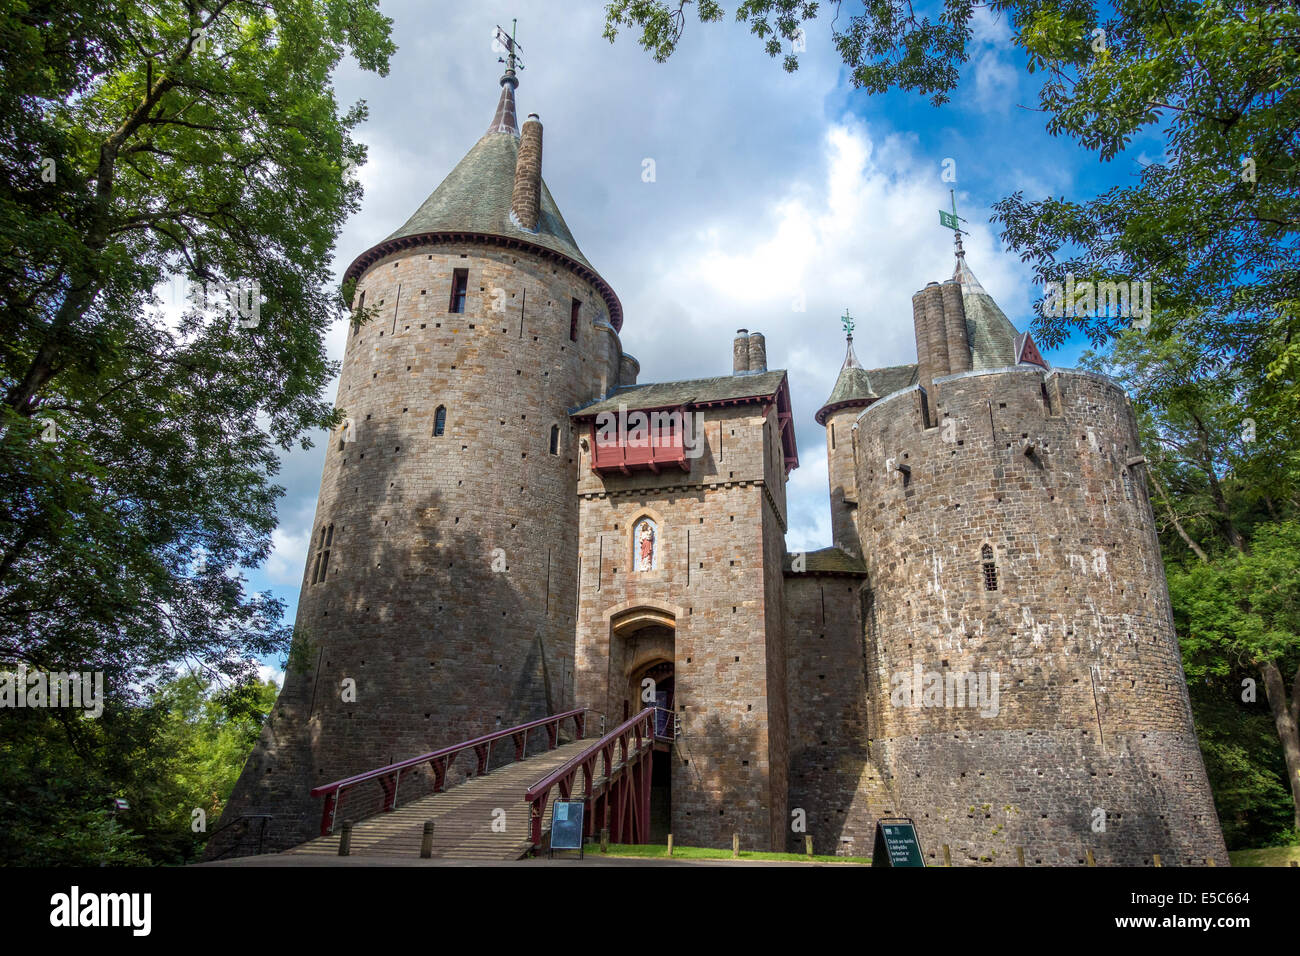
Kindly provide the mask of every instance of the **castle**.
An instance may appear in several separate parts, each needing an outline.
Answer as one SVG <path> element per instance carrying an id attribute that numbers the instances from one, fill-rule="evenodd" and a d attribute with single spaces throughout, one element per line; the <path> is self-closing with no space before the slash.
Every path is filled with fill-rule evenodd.
<path id="1" fill-rule="evenodd" d="M 866 370 L 849 340 L 842 369 L 816 419 L 826 429 L 833 547 L 787 554 L 786 478 L 798 462 L 787 374 L 769 368 L 764 336 L 742 330 L 734 341 L 730 374 L 689 381 L 638 383 L 639 363 L 620 346 L 621 301 L 579 249 L 542 177 L 542 126 L 535 114 L 517 124 L 514 68 L 507 68 L 489 130 L 404 225 L 350 264 L 354 309 L 369 317 L 350 329 L 336 401 L 349 418 L 328 446 L 286 684 L 224 815 L 273 814 L 264 848 L 279 849 L 312 837 L 321 811 L 311 787 L 546 715 L 585 706 L 589 728 L 612 727 L 653 700 L 674 722 L 675 744 L 654 756 L 652 819 L 680 845 L 726 846 L 736 831 L 756 848 L 799 849 L 810 834 L 819 852 L 870 855 L 876 820 L 901 814 L 915 819 L 928 862 L 947 844 L 955 862 L 1014 862 L 1021 847 L 1028 864 L 1152 863 L 1228 862 L 1191 717 L 1133 413 L 1122 387 L 1096 374 L 1052 368 L 977 282 L 958 244 L 954 276 L 913 296 L 917 364 Z"/>

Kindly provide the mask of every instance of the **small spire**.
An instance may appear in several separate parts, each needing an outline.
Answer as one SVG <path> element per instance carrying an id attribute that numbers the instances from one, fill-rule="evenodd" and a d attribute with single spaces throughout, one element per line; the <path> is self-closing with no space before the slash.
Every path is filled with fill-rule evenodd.
<path id="1" fill-rule="evenodd" d="M 862 368 L 853 349 L 853 336 L 854 322 L 847 307 L 844 316 L 840 317 L 844 327 L 846 336 L 846 356 L 841 370 L 852 368 Z"/>
<path id="2" fill-rule="evenodd" d="M 503 132 L 519 137 L 519 132 L 514 95 L 514 91 L 518 85 L 517 70 L 523 70 L 523 65 L 517 55 L 521 48 L 513 36 L 518 22 L 513 20 L 511 33 L 507 35 L 502 28 L 498 25 L 495 40 L 495 46 L 507 55 L 498 61 L 506 64 L 506 68 L 500 80 L 502 91 L 493 120 L 486 133 Z"/>

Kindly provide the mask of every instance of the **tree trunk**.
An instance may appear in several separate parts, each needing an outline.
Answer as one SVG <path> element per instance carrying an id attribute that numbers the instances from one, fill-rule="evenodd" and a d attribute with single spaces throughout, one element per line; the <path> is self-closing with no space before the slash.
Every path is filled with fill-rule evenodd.
<path id="1" fill-rule="evenodd" d="M 1289 702 L 1281 671 L 1273 661 L 1266 661 L 1263 665 L 1263 671 L 1266 693 L 1282 745 L 1295 812 L 1294 826 L 1300 832 L 1300 668 L 1296 673 Z"/>
<path id="2" fill-rule="evenodd" d="M 1153 483 L 1163 502 L 1176 531 L 1180 537 L 1203 563 L 1208 563 L 1208 558 L 1206 554 L 1194 540 L 1188 535 L 1173 509 L 1168 495 L 1152 469 L 1147 467 L 1147 473 Z"/>

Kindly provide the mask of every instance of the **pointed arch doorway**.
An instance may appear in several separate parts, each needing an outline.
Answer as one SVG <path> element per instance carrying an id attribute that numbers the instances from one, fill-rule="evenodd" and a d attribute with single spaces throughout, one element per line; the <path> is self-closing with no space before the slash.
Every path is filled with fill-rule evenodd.
<path id="1" fill-rule="evenodd" d="M 676 618 L 669 612 L 648 608 L 632 608 L 611 621 L 611 670 L 622 678 L 622 717 L 627 719 L 647 707 L 656 707 L 655 741 L 652 759 L 650 833 L 652 842 L 665 842 L 672 825 L 672 789 L 674 714 L 678 706 L 678 692 L 675 669 Z"/>

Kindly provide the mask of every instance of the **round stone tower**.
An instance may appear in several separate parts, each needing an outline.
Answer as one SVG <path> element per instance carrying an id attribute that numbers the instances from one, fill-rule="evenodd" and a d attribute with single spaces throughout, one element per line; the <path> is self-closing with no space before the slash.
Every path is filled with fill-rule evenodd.
<path id="1" fill-rule="evenodd" d="M 600 397 L 632 373 L 618 340 L 623 315 L 618 298 L 580 252 L 541 176 L 541 123 L 530 115 L 521 140 L 515 117 L 513 68 L 507 70 L 494 120 L 485 134 L 403 226 L 352 262 L 344 278 L 355 281 L 353 308 L 367 318 L 350 329 L 336 401 L 348 423 L 330 439 L 298 610 L 295 647 L 282 694 L 228 806 L 226 819 L 254 811 L 274 814 L 264 848 L 280 848 L 312 836 L 319 821 L 320 801 L 308 798 L 311 787 L 572 707 L 576 561 L 576 444 L 567 410 Z"/>
<path id="2" fill-rule="evenodd" d="M 857 502 L 854 469 L 853 428 L 860 411 L 878 398 L 871 385 L 869 374 L 860 364 L 854 352 L 851 326 L 846 314 L 846 355 L 832 392 L 824 405 L 816 414 L 816 421 L 826 429 L 828 469 L 833 545 L 860 556 L 862 548 L 854 517 Z"/>
<path id="3" fill-rule="evenodd" d="M 1084 372 L 1048 369 L 1026 335 L 1018 335 L 960 258 L 955 279 L 930 286 L 914 298 L 921 383 L 893 392 L 860 413 L 856 429 L 857 523 L 869 576 L 866 632 L 873 753 L 891 773 L 900 807 L 915 819 L 929 857 L 947 842 L 958 865 L 982 862 L 1015 863 L 1021 846 L 1028 864 L 1084 864 L 1090 850 L 1099 864 L 1150 864 L 1157 853 L 1169 866 L 1228 861 L 1194 729 L 1133 415 L 1125 392 L 1112 380 Z M 931 332 L 958 329 L 960 338 Z"/>

